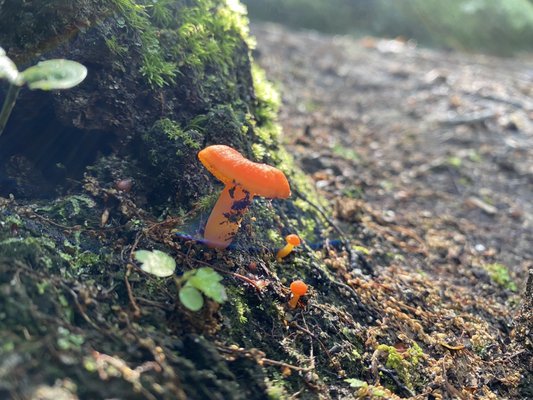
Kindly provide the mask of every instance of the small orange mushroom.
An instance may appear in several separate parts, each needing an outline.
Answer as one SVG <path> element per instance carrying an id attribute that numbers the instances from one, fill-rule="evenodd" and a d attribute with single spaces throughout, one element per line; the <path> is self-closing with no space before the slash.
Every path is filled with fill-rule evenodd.
<path id="1" fill-rule="evenodd" d="M 308 286 L 302 281 L 300 280 L 296 280 L 291 283 L 290 287 L 291 293 L 292 291 L 292 296 L 288 303 L 290 308 L 292 309 L 296 308 L 296 306 L 299 300 L 299 298 L 307 293 Z"/>
<path id="2" fill-rule="evenodd" d="M 242 217 L 255 196 L 260 196 L 270 198 L 287 198 L 291 195 L 289 183 L 283 172 L 276 168 L 265 164 L 252 162 L 244 157 L 237 151 L 229 146 L 221 145 L 213 145 L 205 148 L 198 153 L 198 158 L 207 169 L 217 178 L 223 182 L 225 186 L 211 213 L 204 230 L 204 238 L 207 246 L 217 248 L 226 248 L 232 241 L 239 228 Z"/>
<path id="3" fill-rule="evenodd" d="M 292 252 L 293 248 L 301 244 L 301 241 L 299 237 L 295 234 L 290 234 L 285 237 L 286 241 L 286 245 L 277 252 L 276 257 L 277 262 L 281 262 L 283 258 L 290 254 Z"/>

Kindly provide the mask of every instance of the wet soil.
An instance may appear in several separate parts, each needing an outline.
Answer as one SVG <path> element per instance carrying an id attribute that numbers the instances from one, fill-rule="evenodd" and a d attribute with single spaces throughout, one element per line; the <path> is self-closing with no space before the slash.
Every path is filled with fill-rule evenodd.
<path id="1" fill-rule="evenodd" d="M 509 59 L 423 49 L 410 42 L 369 38 L 358 40 L 303 31 L 295 32 L 272 24 L 254 24 L 253 30 L 258 42 L 255 58 L 281 89 L 283 101 L 281 117 L 286 145 L 299 164 L 313 179 L 316 187 L 330 202 L 343 229 L 355 238 L 362 231 L 381 236 L 401 253 L 381 262 L 375 258 L 374 274 L 377 282 L 389 281 L 395 288 L 387 295 L 405 300 L 405 305 L 433 315 L 423 325 L 430 330 L 429 321 L 439 326 L 437 314 L 447 308 L 454 315 L 440 328 L 442 341 L 468 347 L 477 357 L 431 354 L 429 365 L 445 364 L 447 357 L 469 359 L 463 367 L 443 374 L 448 392 L 445 396 L 468 398 L 482 395 L 472 387 L 484 380 L 492 388 L 496 387 L 485 367 L 511 357 L 509 339 L 513 334 L 513 320 L 518 308 L 517 294 L 524 292 L 528 269 L 533 267 L 533 73 L 531 56 Z M 474 344 L 477 333 L 462 326 L 453 326 L 452 320 L 466 316 L 474 323 L 484 326 L 492 344 L 483 350 Z M 438 298 L 432 298 L 415 283 L 421 276 Z M 383 252 L 381 248 L 362 245 L 372 254 Z M 406 326 L 400 323 L 397 334 L 406 334 Z M 523 385 L 531 385 L 531 379 L 524 378 Z M 510 376 L 504 374 L 498 378 L 501 382 Z"/>

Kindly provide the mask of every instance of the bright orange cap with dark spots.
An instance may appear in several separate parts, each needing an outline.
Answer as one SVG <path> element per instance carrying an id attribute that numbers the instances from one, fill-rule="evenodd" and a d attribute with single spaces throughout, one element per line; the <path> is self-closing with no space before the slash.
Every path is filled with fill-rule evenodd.
<path id="1" fill-rule="evenodd" d="M 198 153 L 198 158 L 207 169 L 217 178 L 223 182 L 225 186 L 211 213 L 204 230 L 204 238 L 207 245 L 211 247 L 222 248 L 229 246 L 238 230 L 242 217 L 253 200 L 254 196 L 260 196 L 270 198 L 287 198 L 291 194 L 289 184 L 283 172 L 274 167 L 265 164 L 255 163 L 243 157 L 239 152 L 228 146 L 222 145 L 213 145 L 205 148 Z"/>
<path id="2" fill-rule="evenodd" d="M 203 165 L 216 177 L 224 183 L 227 184 L 234 182 L 240 185 L 251 194 L 269 198 L 288 198 L 291 193 L 289 184 L 287 179 L 282 171 L 266 164 L 252 162 L 241 155 L 237 150 L 225 145 L 213 145 L 207 147 L 199 152 L 198 156 Z"/>

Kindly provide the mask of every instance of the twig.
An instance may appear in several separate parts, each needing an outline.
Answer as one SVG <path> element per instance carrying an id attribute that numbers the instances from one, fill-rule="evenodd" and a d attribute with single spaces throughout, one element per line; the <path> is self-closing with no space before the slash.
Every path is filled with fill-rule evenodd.
<path id="1" fill-rule="evenodd" d="M 69 287 L 64 283 L 62 281 L 61 284 L 65 290 L 67 290 L 71 295 L 78 311 L 82 316 L 85 321 L 92 327 L 96 330 L 100 332 L 103 332 L 98 325 L 92 321 L 82 308 L 80 303 L 79 303 L 77 294 Z"/>
<path id="2" fill-rule="evenodd" d="M 393 381 L 397 388 L 403 391 L 408 394 L 409 397 L 415 397 L 415 393 L 400 381 L 397 376 L 392 370 L 384 368 L 385 367 L 379 367 L 379 371 L 384 374 L 386 375 Z"/>
<path id="3" fill-rule="evenodd" d="M 128 279 L 131 274 L 132 268 L 133 270 L 133 265 L 128 263 L 127 266 L 127 270 L 124 279 L 127 291 L 128 297 L 130 301 L 130 303 L 134 311 L 133 316 L 137 318 L 141 316 L 141 311 L 134 297 L 131 286 Z"/>
<path id="4" fill-rule="evenodd" d="M 313 369 L 313 367 L 300 367 L 290 364 L 283 362 L 270 359 L 265 357 L 263 352 L 257 349 L 231 348 L 219 344 L 217 346 L 218 350 L 227 354 L 237 355 L 243 357 L 254 360 L 261 365 L 265 364 L 287 368 L 297 371 L 301 371 L 305 372 Z"/>
<path id="5" fill-rule="evenodd" d="M 314 368 L 313 366 L 309 367 L 300 367 L 296 366 L 286 363 L 266 358 L 261 359 L 261 360 L 263 364 L 271 365 L 289 368 L 298 371 L 303 371 L 305 372 L 313 370 Z"/>
<path id="6" fill-rule="evenodd" d="M 499 97 L 492 95 L 483 95 L 478 93 L 474 93 L 466 91 L 462 91 L 462 94 L 480 99 L 489 100 L 495 102 L 506 104 L 522 110 L 528 110 L 528 107 L 523 103 L 516 101 Z"/>
<path id="7" fill-rule="evenodd" d="M 464 125 L 470 125 L 485 121 L 497 117 L 497 114 L 491 111 L 486 111 L 482 112 L 478 112 L 464 115 L 459 115 L 454 118 L 438 121 L 443 125 L 449 126 Z"/>

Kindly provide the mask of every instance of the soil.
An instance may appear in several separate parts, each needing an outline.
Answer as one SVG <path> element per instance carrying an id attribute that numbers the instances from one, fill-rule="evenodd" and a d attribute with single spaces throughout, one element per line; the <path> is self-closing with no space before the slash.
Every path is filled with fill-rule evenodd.
<path id="1" fill-rule="evenodd" d="M 286 146 L 304 171 L 312 177 L 318 190 L 330 201 L 343 230 L 356 237 L 362 231 L 382 237 L 397 250 L 390 260 L 374 262 L 372 285 L 387 284 L 389 302 L 405 301 L 404 308 L 399 311 L 423 320 L 428 317 L 433 327 L 421 321 L 425 329 L 433 330 L 440 325 L 440 346 L 466 346 L 467 351 L 449 350 L 438 356 L 430 355 L 429 366 L 441 365 L 447 394 L 454 399 L 483 396 L 474 387 L 482 381 L 487 392 L 511 379 L 512 369 L 491 376 L 486 366 L 510 361 L 514 356 L 508 344 L 513 332 L 513 320 L 518 308 L 517 294 L 523 293 L 528 269 L 533 267 L 533 74 L 531 55 L 510 59 L 423 49 L 410 42 L 369 38 L 358 40 L 306 31 L 294 32 L 273 24 L 255 24 L 252 31 L 258 42 L 255 58 L 281 89 L 283 102 L 281 118 Z M 479 339 L 471 324 L 485 326 L 483 351 L 474 342 Z M 532 395 L 531 369 L 522 381 L 528 397 Z M 411 329 L 399 322 L 396 334 L 412 336 Z M 508 270 L 509 278 L 498 279 L 494 265 Z M 372 255 L 384 250 L 361 243 Z M 433 377 L 419 393 L 430 394 Z M 390 320 L 383 316 L 381 330 Z M 437 296 L 429 296 L 428 287 Z M 531 364 L 530 354 L 524 365 Z M 424 376 L 433 376 L 427 369 Z M 421 281 L 427 286 L 421 291 Z"/>

